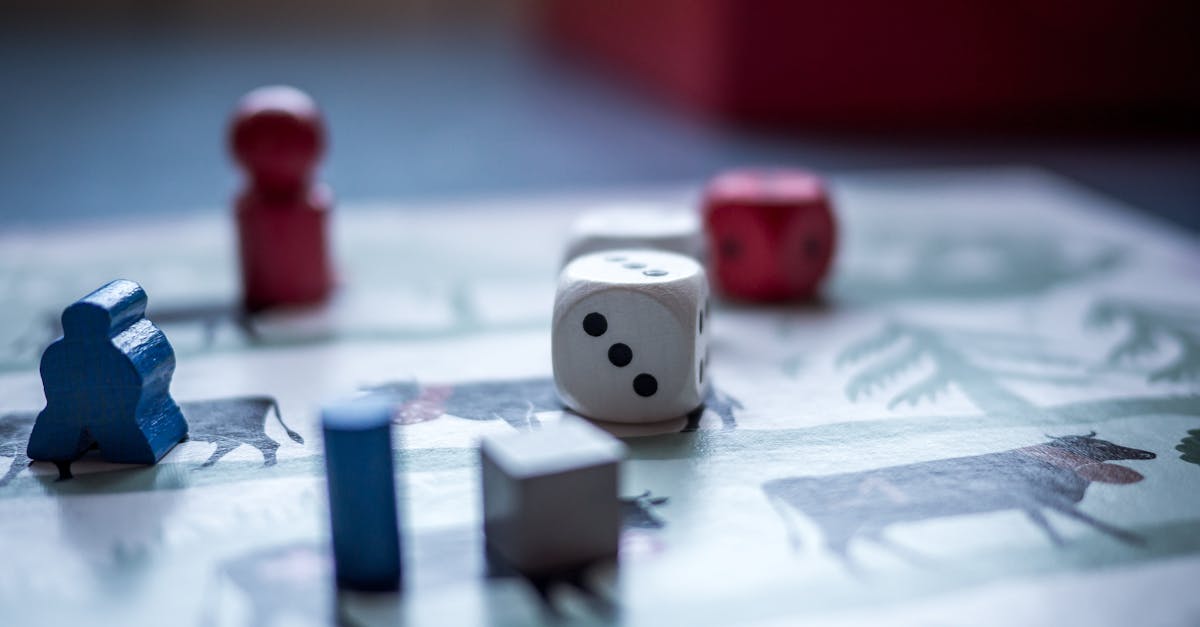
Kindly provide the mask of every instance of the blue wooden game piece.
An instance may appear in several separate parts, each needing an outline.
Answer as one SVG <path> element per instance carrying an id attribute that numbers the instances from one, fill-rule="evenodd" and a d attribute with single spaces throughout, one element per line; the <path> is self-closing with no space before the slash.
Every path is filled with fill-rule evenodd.
<path id="1" fill-rule="evenodd" d="M 336 576 L 339 587 L 364 591 L 389 591 L 399 589 L 402 580 L 401 561 L 391 440 L 391 406 L 380 401 L 364 399 L 325 407 L 322 413 L 328 492 Z"/>
<path id="2" fill-rule="evenodd" d="M 182 412 L 170 396 L 169 388 L 175 364 L 174 352 L 163 332 L 144 316 L 148 296 L 138 284 L 127 280 L 114 280 L 66 308 L 62 316 L 63 335 L 44 351 L 40 368 L 47 404 L 37 418 L 26 450 L 29 459 L 70 463 L 96 443 L 104 460 L 119 463 L 154 464 L 187 434 L 188 427 Z"/>

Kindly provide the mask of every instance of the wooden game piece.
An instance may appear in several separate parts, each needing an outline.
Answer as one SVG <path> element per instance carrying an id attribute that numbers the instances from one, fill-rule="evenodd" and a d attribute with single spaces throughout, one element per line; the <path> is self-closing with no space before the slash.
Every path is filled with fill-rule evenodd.
<path id="1" fill-rule="evenodd" d="M 234 157 L 247 174 L 247 185 L 237 199 L 235 212 L 238 228 L 244 307 L 251 312 L 278 306 L 314 304 L 325 300 L 333 289 L 334 281 L 328 242 L 328 216 L 333 204 L 331 189 L 314 181 L 314 170 L 324 150 L 325 133 L 320 111 L 307 94 L 291 87 L 274 86 L 260 88 L 246 94 L 238 104 L 231 126 L 230 141 Z"/>
<path id="2" fill-rule="evenodd" d="M 703 245 L 699 221 L 695 213 L 691 211 L 677 211 L 658 205 L 649 204 L 643 205 L 631 204 L 594 209 L 579 216 L 571 226 L 563 258 L 562 266 L 582 254 L 615 249 L 644 248 L 668 251 L 700 259 Z"/>
<path id="3" fill-rule="evenodd" d="M 401 556 L 391 439 L 392 406 L 382 402 L 366 399 L 326 406 L 322 414 L 328 494 L 336 578 L 339 587 L 362 591 L 388 591 L 400 589 L 402 581 Z"/>
<path id="4" fill-rule="evenodd" d="M 624 445 L 600 429 L 577 417 L 567 415 L 560 422 L 532 431 L 486 436 L 480 445 L 485 535 L 489 548 L 510 566 L 527 575 L 553 574 L 584 566 L 617 555 L 621 519 L 618 492 L 619 463 L 624 454 Z"/>
<path id="5" fill-rule="evenodd" d="M 731 297 L 755 301 L 773 301 L 814 297 L 829 268 L 836 249 L 836 220 L 822 178 L 806 171 L 790 169 L 746 169 L 726 172 L 715 177 L 707 186 L 703 210 L 708 247 L 708 268 L 718 291 Z"/>
<path id="6" fill-rule="evenodd" d="M 127 280 L 113 280 L 65 309 L 62 315 L 63 335 L 44 351 L 40 368 L 47 404 L 37 418 L 26 450 L 29 459 L 70 463 L 96 444 L 103 459 L 118 463 L 154 464 L 187 434 L 188 426 L 182 413 L 168 392 L 175 364 L 174 352 L 163 332 L 144 316 L 148 296 L 138 284 Z"/>
<path id="7" fill-rule="evenodd" d="M 655 422 L 682 416 L 702 405 L 708 386 L 707 367 L 708 325 L 708 285 L 704 269 L 693 259 L 674 253 L 639 249 L 606 251 L 578 257 L 561 270 L 552 320 L 552 358 L 555 383 L 563 403 L 582 415 L 601 420 L 631 423 Z"/>

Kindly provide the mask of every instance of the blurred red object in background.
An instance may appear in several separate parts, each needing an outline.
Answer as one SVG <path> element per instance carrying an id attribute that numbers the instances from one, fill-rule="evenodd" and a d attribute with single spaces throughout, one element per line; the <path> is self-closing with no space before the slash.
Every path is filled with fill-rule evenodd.
<path id="1" fill-rule="evenodd" d="M 728 297 L 750 301 L 777 301 L 812 298 L 828 273 L 837 245 L 836 220 L 823 180 L 815 174 L 802 170 L 783 168 L 757 168 L 724 171 L 706 185 L 702 210 L 708 249 L 709 276 L 719 291 Z"/>
<path id="2" fill-rule="evenodd" d="M 229 141 L 233 155 L 248 177 L 245 186 L 236 199 L 235 210 L 243 284 L 243 305 L 248 312 L 255 312 L 279 306 L 316 304 L 326 299 L 335 286 L 329 251 L 329 214 L 333 204 L 332 190 L 314 180 L 316 167 L 325 149 L 325 124 L 315 102 L 304 92 L 288 86 L 269 86 L 252 90 L 239 101 L 230 124 Z"/>
<path id="3" fill-rule="evenodd" d="M 732 121 L 795 124 L 939 125 L 1044 121 L 1079 123 L 1107 122 L 1113 115 L 1185 115 L 1200 110 L 1200 4 L 1181 1 L 1053 0 L 964 1 L 960 0 L 829 0 L 544 0 L 541 15 L 544 35 L 565 52 L 601 63 L 689 107 Z"/>

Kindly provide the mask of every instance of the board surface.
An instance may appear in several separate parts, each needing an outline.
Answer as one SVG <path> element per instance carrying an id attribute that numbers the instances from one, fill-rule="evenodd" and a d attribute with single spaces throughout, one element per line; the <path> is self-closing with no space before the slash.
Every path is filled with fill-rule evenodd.
<path id="1" fill-rule="evenodd" d="M 329 623 L 335 611 L 352 624 L 524 624 L 557 616 L 569 622 L 650 625 L 853 623 L 951 624 L 1195 624 L 1200 614 L 1200 397 L 1200 243 L 1143 220 L 1102 198 L 1037 170 L 1008 169 L 861 174 L 833 180 L 843 240 L 826 300 L 815 306 L 761 308 L 714 302 L 711 371 L 715 389 L 699 422 L 610 427 L 630 445 L 622 479 L 625 513 L 620 569 L 595 568 L 574 585 L 554 583 L 540 596 L 527 582 L 489 569 L 481 544 L 476 442 L 482 434 L 537 428 L 562 417 L 550 376 L 549 325 L 555 274 L 569 219 L 578 210 L 619 200 L 693 203 L 697 186 L 401 208 L 386 203 L 338 209 L 336 251 L 343 286 L 331 308 L 243 320 L 229 312 L 237 297 L 231 227 L 222 213 L 151 223 L 0 235 L 0 275 L 7 301 L 0 311 L 0 458 L 0 613 L 12 624 L 304 625 Z M 153 467 L 124 467 L 85 458 L 63 482 L 52 465 L 29 464 L 23 453 L 33 418 L 44 403 L 36 364 L 64 306 L 117 276 L 139 281 L 150 296 L 148 316 L 167 333 L 179 357 L 172 392 L 188 418 L 192 436 Z M 369 389 L 394 399 L 408 591 L 402 596 L 333 595 L 317 408 L 323 400 Z"/>

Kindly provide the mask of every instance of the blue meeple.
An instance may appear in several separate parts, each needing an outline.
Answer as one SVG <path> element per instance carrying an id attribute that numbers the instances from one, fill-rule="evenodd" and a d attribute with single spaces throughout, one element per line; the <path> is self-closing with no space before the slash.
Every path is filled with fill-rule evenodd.
<path id="1" fill-rule="evenodd" d="M 48 406 L 38 415 L 26 450 L 30 459 L 59 462 L 75 460 L 95 444 L 105 460 L 118 463 L 154 464 L 188 433 L 187 423 L 179 407 L 170 396 L 169 388 L 175 365 L 174 352 L 163 332 L 145 317 L 147 294 L 136 282 L 115 279 L 66 308 L 62 315 L 63 336 L 55 341 L 43 353 L 40 370 Z"/>

